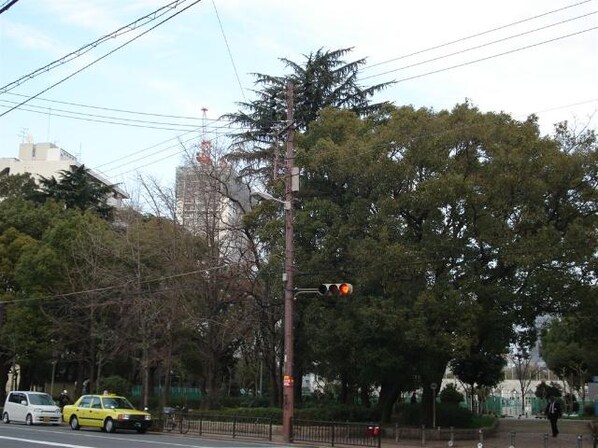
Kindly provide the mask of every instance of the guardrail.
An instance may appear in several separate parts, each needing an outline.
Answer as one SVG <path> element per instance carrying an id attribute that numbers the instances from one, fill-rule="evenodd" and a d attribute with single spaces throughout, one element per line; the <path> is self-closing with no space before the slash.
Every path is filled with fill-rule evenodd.
<path id="1" fill-rule="evenodd" d="M 380 425 L 376 423 L 369 424 L 316 421 L 311 420 L 293 419 L 293 441 L 302 442 L 313 442 L 330 444 L 331 446 L 340 445 L 350 445 L 372 447 L 376 447 L 380 448 L 382 432 Z"/>

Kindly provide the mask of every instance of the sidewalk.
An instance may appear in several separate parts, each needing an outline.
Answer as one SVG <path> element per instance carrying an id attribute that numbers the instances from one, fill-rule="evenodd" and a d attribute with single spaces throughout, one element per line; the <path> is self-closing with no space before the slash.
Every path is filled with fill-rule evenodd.
<path id="1" fill-rule="evenodd" d="M 591 426 L 588 421 L 570 420 L 559 420 L 559 433 L 558 437 L 552 437 L 549 422 L 545 419 L 500 419 L 496 430 L 490 435 L 482 434 L 481 438 L 459 440 L 456 434 L 451 447 L 447 440 L 398 439 L 398 441 L 389 434 L 381 440 L 382 448 L 480 448 L 479 444 L 483 443 L 481 448 L 595 448 Z M 292 444 L 297 446 L 325 448 L 331 445 L 297 441 Z M 283 444 L 280 434 L 274 434 L 273 442 Z M 335 443 L 335 446 L 347 448 L 340 443 Z"/>
<path id="2" fill-rule="evenodd" d="M 477 448 L 481 441 L 483 448 L 595 448 L 591 426 L 588 421 L 560 419 L 559 424 L 559 433 L 558 437 L 552 437 L 549 422 L 545 419 L 531 419 L 500 419 L 496 431 L 491 435 L 483 435 L 482 439 L 470 440 L 454 440 L 451 448 Z M 396 447 L 407 448 L 450 448 L 447 441 L 427 440 L 423 445 L 421 440 L 407 439 L 398 441 L 386 438 L 382 440 L 382 446 L 390 448 Z"/>
<path id="3" fill-rule="evenodd" d="M 592 435 L 588 433 L 579 436 L 574 434 L 560 434 L 555 438 L 549 435 L 542 433 L 518 433 L 513 436 L 511 433 L 497 432 L 494 436 L 485 438 L 482 443 L 483 448 L 510 448 L 508 447 L 520 448 L 592 448 L 593 444 Z M 422 441 L 414 440 L 413 439 L 396 441 L 387 439 L 382 439 L 382 447 L 391 448 L 395 447 L 408 448 L 450 448 L 446 441 L 427 441 L 422 446 Z M 480 440 L 457 440 L 453 442 L 452 448 L 477 448 Z"/>

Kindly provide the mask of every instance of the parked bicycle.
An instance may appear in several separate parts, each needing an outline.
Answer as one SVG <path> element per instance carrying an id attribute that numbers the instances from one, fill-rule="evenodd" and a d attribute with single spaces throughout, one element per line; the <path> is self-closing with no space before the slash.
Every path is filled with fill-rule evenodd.
<path id="1" fill-rule="evenodd" d="M 190 422 L 189 418 L 185 414 L 185 409 L 164 408 L 165 421 L 164 426 L 164 430 L 168 432 L 175 432 L 178 430 L 181 434 L 185 434 L 189 431 L 190 427 Z"/>

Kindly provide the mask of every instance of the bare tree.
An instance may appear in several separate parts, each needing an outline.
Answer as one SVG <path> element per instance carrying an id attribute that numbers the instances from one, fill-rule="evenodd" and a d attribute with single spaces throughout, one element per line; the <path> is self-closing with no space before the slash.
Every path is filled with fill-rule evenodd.
<path id="1" fill-rule="evenodd" d="M 510 356 L 509 354 L 510 359 L 513 364 L 515 372 L 519 385 L 521 396 L 521 415 L 525 414 L 525 399 L 526 395 L 529 390 L 532 381 L 536 377 L 540 370 L 537 364 L 533 360 L 529 348 L 519 344 L 512 349 Z"/>

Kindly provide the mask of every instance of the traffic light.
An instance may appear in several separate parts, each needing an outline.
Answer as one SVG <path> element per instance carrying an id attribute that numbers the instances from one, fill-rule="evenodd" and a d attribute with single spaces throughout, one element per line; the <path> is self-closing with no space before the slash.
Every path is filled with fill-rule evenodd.
<path id="1" fill-rule="evenodd" d="M 331 284 L 323 284 L 319 286 L 318 291 L 320 295 L 345 296 L 351 295 L 353 290 L 352 284 L 348 283 L 335 283 Z"/>

